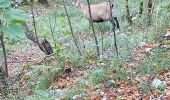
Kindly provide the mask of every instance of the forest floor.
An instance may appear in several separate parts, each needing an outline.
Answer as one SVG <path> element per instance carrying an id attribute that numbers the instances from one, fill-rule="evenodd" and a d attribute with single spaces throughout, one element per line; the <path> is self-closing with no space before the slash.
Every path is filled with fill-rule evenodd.
<path id="1" fill-rule="evenodd" d="M 139 99 L 146 100 L 170 100 L 170 74 L 169 70 L 164 70 L 166 69 L 161 70 L 156 74 L 149 74 L 149 73 L 142 75 L 137 73 L 135 69 L 138 69 L 138 66 L 148 57 L 152 54 L 151 50 L 160 46 L 160 42 L 155 41 L 152 43 L 147 43 L 141 42 L 136 45 L 131 52 L 131 56 L 127 63 L 120 63 L 120 67 L 124 69 L 132 75 L 127 75 L 128 82 L 120 79 L 111 80 L 110 84 L 115 84 L 112 86 L 108 86 L 107 82 L 102 82 L 98 86 L 94 86 L 87 81 L 84 84 L 84 86 L 80 86 L 86 92 L 79 94 L 77 94 L 72 97 L 73 99 L 78 100 L 84 98 L 92 100 L 141 100 Z M 21 89 L 25 93 L 31 94 L 32 91 L 28 84 L 30 79 L 29 74 L 33 73 L 30 66 L 45 65 L 49 65 L 54 67 L 58 64 L 53 57 L 49 58 L 50 62 L 47 64 L 43 61 L 46 56 L 40 51 L 37 45 L 29 41 L 22 45 L 17 45 L 12 46 L 12 53 L 8 56 L 9 76 L 10 81 L 14 89 L 18 88 L 18 82 L 19 82 Z M 54 77 L 53 81 L 50 84 L 49 88 L 53 87 L 57 87 L 56 91 L 61 91 L 68 92 L 70 88 L 74 89 L 79 88 L 77 85 L 77 77 L 82 77 L 86 78 L 90 76 L 86 73 L 96 67 L 96 62 L 105 67 L 111 66 L 112 61 L 104 61 L 100 62 L 96 59 L 90 58 L 87 62 L 83 63 L 83 68 L 72 68 L 71 62 L 68 58 L 65 65 L 65 71 L 58 76 Z M 165 87 L 162 91 L 149 86 L 157 79 L 157 82 L 161 82 L 165 83 Z M 34 8 L 38 11 L 36 16 L 41 16 L 40 11 L 41 10 L 46 13 L 52 8 L 48 9 L 44 8 L 41 9 L 39 5 Z M 117 70 L 112 70 L 112 73 L 107 74 L 107 78 L 113 77 L 117 75 Z M 161 55 L 166 55 L 165 57 L 169 59 L 170 57 L 170 53 L 168 50 Z M 153 62 L 153 63 L 147 66 L 151 67 L 155 67 L 159 64 Z M 136 28 L 143 32 L 143 28 L 136 26 L 133 27 Z M 64 99 L 66 97 L 61 96 L 60 99 Z M 170 66 L 170 63 L 164 66 Z M 70 71 L 66 71 L 67 68 Z M 47 73 L 45 70 L 43 73 Z M 121 74 L 125 76 L 127 74 Z M 38 76 L 37 79 L 38 81 Z"/>
<path id="2" fill-rule="evenodd" d="M 146 74 L 142 76 L 140 75 L 136 75 L 135 72 L 132 76 L 128 77 L 129 82 L 127 83 L 123 81 L 119 80 L 116 81 L 114 87 L 110 87 L 104 86 L 101 88 L 97 88 L 89 86 L 88 87 L 88 83 L 86 84 L 87 90 L 87 94 L 83 95 L 82 94 L 73 96 L 76 98 L 81 98 L 84 96 L 89 98 L 87 99 L 96 100 L 114 100 L 117 98 L 125 100 L 132 100 L 137 98 L 141 98 L 144 100 L 149 100 L 158 99 L 169 100 L 170 98 L 170 73 L 163 70 L 159 73 L 159 75 Z M 42 56 L 43 54 L 39 52 L 39 48 L 34 43 L 33 45 L 31 42 L 18 48 L 14 47 L 13 52 L 9 57 L 8 59 L 9 65 L 9 78 L 12 83 L 14 87 L 12 88 L 17 88 L 17 81 L 19 81 L 21 86 L 23 90 L 22 91 L 26 92 L 25 89 L 29 92 L 31 92 L 31 90 L 29 91 L 29 90 L 26 83 L 27 79 L 27 74 L 31 71 L 27 69 L 28 63 L 31 63 L 31 66 L 37 65 L 37 62 L 40 62 L 43 58 Z M 84 69 L 78 68 L 80 69 L 73 69 L 75 70 L 70 73 L 70 75 L 65 75 L 68 73 L 64 73 L 56 80 L 58 81 L 54 81 L 51 85 L 55 87 L 55 85 L 58 87 L 62 87 L 64 91 L 68 90 L 67 86 L 76 87 L 76 78 L 82 76 L 82 77 L 86 76 L 86 70 L 87 70 L 93 66 L 95 66 L 96 61 L 92 59 L 91 62 L 88 62 L 87 66 L 83 66 L 88 69 Z M 152 89 L 145 91 L 141 90 L 138 86 L 139 83 L 144 82 L 148 83 L 149 81 L 153 81 L 153 80 L 158 77 L 163 81 L 166 82 L 166 89 L 163 91 Z M 126 70 L 130 70 L 137 67 L 138 65 L 146 55 L 146 53 L 142 53 L 143 49 L 142 52 L 140 47 L 140 50 L 133 52 L 137 60 L 138 58 L 139 60 L 132 61 L 123 65 L 123 66 Z M 154 65 L 149 65 L 152 67 L 157 66 L 153 64 Z M 42 62 L 41 65 L 43 64 Z"/>

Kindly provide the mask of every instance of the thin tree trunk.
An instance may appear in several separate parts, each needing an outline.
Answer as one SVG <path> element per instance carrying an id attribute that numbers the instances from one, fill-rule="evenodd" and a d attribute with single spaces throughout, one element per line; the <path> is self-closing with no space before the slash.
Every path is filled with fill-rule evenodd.
<path id="1" fill-rule="evenodd" d="M 3 32 L 1 30 L 0 39 L 0 40 L 3 52 L 4 59 L 5 71 L 8 78 L 8 67 L 7 62 L 6 51 L 3 38 L 4 38 Z M 2 23 L 0 19 L 0 26 L 2 29 Z"/>
<path id="2" fill-rule="evenodd" d="M 126 0 L 126 17 L 130 26 L 131 25 L 133 24 L 132 17 L 131 15 L 130 17 L 130 12 L 128 2 L 130 0 Z"/>
<path id="3" fill-rule="evenodd" d="M 52 24 L 53 23 L 52 19 L 49 19 L 49 22 L 46 18 L 44 13 L 43 15 L 43 19 L 44 17 L 45 22 L 49 24 L 50 32 L 51 30 L 51 35 L 53 40 L 54 46 L 55 49 L 56 47 L 56 42 L 54 34 L 54 31 L 57 24 L 56 25 L 56 21 L 57 17 L 55 12 L 54 20 L 54 24 L 55 23 L 53 27 Z M 43 13 L 42 10 L 41 13 Z"/>
<path id="4" fill-rule="evenodd" d="M 1 32 L 0 39 L 1 43 L 4 57 L 4 59 L 5 71 L 8 78 L 8 69 L 7 60 L 5 47 L 3 38 L 4 38 L 2 33 Z"/>
<path id="5" fill-rule="evenodd" d="M 152 19 L 152 14 L 153 4 L 153 0 L 148 0 L 147 4 L 148 10 L 148 22 L 147 22 L 150 27 Z"/>
<path id="6" fill-rule="evenodd" d="M 114 29 L 112 29 L 114 33 L 114 45 L 116 52 L 117 57 L 118 55 L 118 48 L 116 38 L 116 34 L 115 29 L 116 25 L 113 19 L 111 20 L 113 28 Z M 111 0 L 109 0 L 110 6 L 110 10 L 112 8 L 111 4 Z M 115 20 L 119 28 L 119 25 L 117 19 Z M 112 18 L 113 18 L 112 15 L 112 9 L 110 13 Z"/>
<path id="7" fill-rule="evenodd" d="M 33 11 L 33 2 L 31 2 L 31 10 L 33 22 L 34 32 L 30 31 L 27 26 L 25 22 L 25 24 L 23 24 L 23 28 L 25 29 L 25 33 L 28 39 L 32 40 L 33 42 L 37 44 L 42 51 L 47 55 L 49 55 L 53 53 L 53 52 L 52 48 L 50 44 L 47 40 L 43 38 L 39 38 L 37 34 L 36 24 L 35 17 Z"/>
<path id="8" fill-rule="evenodd" d="M 2 94 L 2 98 L 0 98 L 1 99 L 6 97 L 8 92 L 8 78 L 5 71 L 4 71 L 2 66 L 0 66 L 0 94 Z"/>
<path id="9" fill-rule="evenodd" d="M 97 38 L 94 27 L 92 19 L 91 11 L 90 4 L 89 0 L 87 0 L 89 12 L 90 18 L 90 22 L 92 27 L 93 35 L 95 40 L 97 53 L 98 57 L 100 56 L 99 44 Z"/>
<path id="10" fill-rule="evenodd" d="M 143 7 L 143 2 L 142 0 L 139 4 L 139 17 L 141 17 L 143 13 L 144 8 Z"/>
<path id="11" fill-rule="evenodd" d="M 64 7 L 65 11 L 69 24 L 72 36 L 74 42 L 81 57 L 82 55 L 78 45 L 76 38 L 74 35 L 73 30 L 71 23 L 70 18 L 68 14 L 67 9 L 65 3 L 65 2 L 66 1 L 62 0 L 63 2 Z"/>
<path id="12" fill-rule="evenodd" d="M 8 69 L 7 60 L 5 47 L 3 37 L 4 39 L 3 34 L 3 33 L 1 30 L 0 39 L 0 43 L 2 47 L 4 59 L 5 72 L 3 69 L 3 65 L 1 66 L 0 67 L 0 92 L 2 92 L 2 95 L 6 96 L 8 91 L 7 90 L 8 86 L 7 82 L 8 83 L 7 79 L 8 77 Z M 2 28 L 2 23 L 0 19 L 0 28 Z"/>
<path id="13" fill-rule="evenodd" d="M 52 29 L 52 24 L 50 18 L 49 20 L 49 26 L 51 33 L 51 34 L 53 41 L 55 49 L 56 47 L 56 42 L 54 34 L 54 32 L 55 24 Z M 44 15 L 44 17 L 45 17 L 45 16 Z"/>
<path id="14" fill-rule="evenodd" d="M 35 15 L 34 17 L 33 4 L 35 2 L 31 2 L 31 11 L 33 23 L 34 31 L 36 38 L 37 41 L 38 41 L 37 31 L 36 26 Z M 39 48 L 40 46 L 39 42 L 37 42 L 38 44 Z"/>

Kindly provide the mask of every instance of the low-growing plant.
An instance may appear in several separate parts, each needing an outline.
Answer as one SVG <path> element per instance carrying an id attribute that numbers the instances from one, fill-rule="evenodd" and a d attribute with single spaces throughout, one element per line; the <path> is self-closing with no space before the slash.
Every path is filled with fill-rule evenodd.
<path id="1" fill-rule="evenodd" d="M 101 69 L 95 69 L 94 71 L 89 74 L 89 79 L 93 86 L 95 86 L 103 82 L 106 78 L 103 70 Z"/>
<path id="2" fill-rule="evenodd" d="M 155 48 L 152 52 L 152 55 L 148 57 L 140 64 L 138 69 L 137 69 L 139 73 L 144 74 L 159 74 L 161 71 L 168 70 L 168 68 L 169 68 L 167 64 L 170 63 L 170 61 L 168 59 L 167 54 L 167 50 L 165 49 L 161 49 L 158 47 L 159 48 Z"/>
<path id="3" fill-rule="evenodd" d="M 74 87 L 74 88 L 67 89 L 69 90 L 67 91 L 64 99 L 67 100 L 72 100 L 73 98 L 73 96 L 78 95 L 85 92 L 85 90 L 83 89 Z"/>
<path id="4" fill-rule="evenodd" d="M 138 83 L 138 88 L 142 89 L 142 91 L 146 93 L 150 91 L 151 87 L 151 85 L 149 83 L 143 82 L 139 84 Z"/>

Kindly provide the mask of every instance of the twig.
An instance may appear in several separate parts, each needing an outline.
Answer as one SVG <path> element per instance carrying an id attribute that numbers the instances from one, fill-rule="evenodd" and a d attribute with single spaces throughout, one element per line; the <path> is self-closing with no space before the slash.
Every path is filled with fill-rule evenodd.
<path id="1" fill-rule="evenodd" d="M 35 34 L 38 46 L 40 47 L 40 45 L 37 34 L 36 23 L 34 14 L 33 9 L 33 2 L 32 0 L 30 4 L 31 6 L 31 11 L 33 22 L 34 31 L 36 32 L 34 32 Z"/>
<path id="2" fill-rule="evenodd" d="M 52 19 L 49 19 L 49 25 L 52 37 L 54 44 L 55 49 L 56 48 L 56 44 L 54 36 L 54 30 L 55 24 L 52 29 L 51 20 Z"/>

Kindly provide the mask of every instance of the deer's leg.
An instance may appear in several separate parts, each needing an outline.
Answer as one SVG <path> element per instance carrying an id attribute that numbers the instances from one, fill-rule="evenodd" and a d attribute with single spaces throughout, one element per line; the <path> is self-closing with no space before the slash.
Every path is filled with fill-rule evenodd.
<path id="1" fill-rule="evenodd" d="M 112 28 L 112 33 L 115 29 L 116 24 L 115 24 L 114 20 L 111 20 Z"/>
<path id="2" fill-rule="evenodd" d="M 118 23 L 117 17 L 113 17 L 113 18 L 116 23 L 117 28 L 120 30 L 119 21 Z"/>

